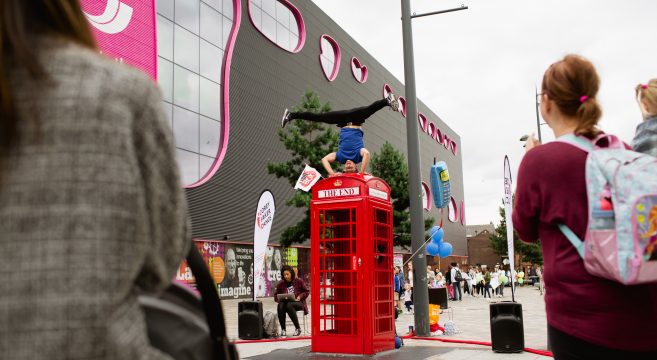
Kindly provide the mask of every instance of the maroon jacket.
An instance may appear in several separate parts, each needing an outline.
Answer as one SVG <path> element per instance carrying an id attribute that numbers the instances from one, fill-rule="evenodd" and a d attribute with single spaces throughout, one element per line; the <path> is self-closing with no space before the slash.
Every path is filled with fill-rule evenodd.
<path id="1" fill-rule="evenodd" d="M 304 314 L 308 314 L 308 308 L 306 303 L 306 299 L 309 295 L 309 291 L 306 287 L 304 281 L 298 278 L 292 279 L 292 285 L 294 288 L 294 295 L 299 298 L 303 306 Z M 279 302 L 277 294 L 288 294 L 288 286 L 284 279 L 277 284 L 276 289 L 274 295 L 274 301 Z"/>
<path id="2" fill-rule="evenodd" d="M 573 246 L 559 230 L 557 224 L 564 223 L 580 238 L 584 238 L 588 220 L 588 206 L 585 181 L 585 152 L 570 145 L 558 142 L 552 142 L 530 150 L 524 157 L 519 167 L 513 214 L 513 226 L 523 241 L 536 241 L 540 239 L 544 261 L 545 298 L 548 324 L 562 332 L 591 343 L 610 348 L 633 351 L 657 351 L 655 328 L 657 322 L 657 284 L 626 286 L 619 283 L 590 275 L 586 270 L 583 262 Z"/>

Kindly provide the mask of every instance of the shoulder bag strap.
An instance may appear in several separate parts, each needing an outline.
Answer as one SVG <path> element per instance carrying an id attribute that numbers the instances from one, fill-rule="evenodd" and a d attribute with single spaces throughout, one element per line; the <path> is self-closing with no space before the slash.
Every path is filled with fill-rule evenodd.
<path id="1" fill-rule="evenodd" d="M 186 259 L 191 270 L 196 280 L 197 289 L 201 295 L 202 305 L 210 331 L 210 334 L 215 343 L 215 354 L 214 358 L 217 360 L 237 360 L 238 358 L 235 346 L 229 342 L 226 333 L 225 324 L 222 306 L 217 291 L 216 285 L 195 244 L 192 244 Z"/>

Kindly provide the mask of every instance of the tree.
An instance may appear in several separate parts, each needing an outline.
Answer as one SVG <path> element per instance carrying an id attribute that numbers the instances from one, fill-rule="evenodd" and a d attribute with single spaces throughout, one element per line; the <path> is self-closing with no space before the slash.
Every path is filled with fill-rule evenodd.
<path id="1" fill-rule="evenodd" d="M 372 175 L 376 176 L 387 182 L 391 189 L 391 196 L 393 211 L 393 221 L 394 245 L 399 246 L 410 247 L 411 243 L 410 218 L 410 211 L 409 213 L 410 202 L 408 192 L 408 169 L 404 155 L 393 147 L 388 141 L 382 147 L 379 152 L 372 154 L 371 165 Z M 434 218 L 428 218 L 424 220 L 425 230 L 431 227 L 434 222 Z"/>
<path id="2" fill-rule="evenodd" d="M 530 243 L 530 244 L 522 242 L 514 230 L 513 238 L 514 238 L 514 252 L 519 255 L 520 260 L 518 261 L 521 263 L 525 261 L 537 264 L 543 264 L 542 251 L 539 242 Z M 507 238 L 505 211 L 504 206 L 499 208 L 499 212 L 501 219 L 499 226 L 496 227 L 494 233 L 490 235 L 491 246 L 496 253 L 502 255 L 507 255 L 508 251 Z"/>
<path id="3" fill-rule="evenodd" d="M 278 135 L 285 148 L 291 152 L 292 156 L 286 163 L 268 163 L 267 167 L 269 174 L 273 174 L 278 178 L 286 178 L 293 187 L 306 164 L 318 169 L 325 178 L 326 174 L 320 160 L 327 154 L 336 150 L 338 143 L 338 133 L 329 128 L 325 128 L 321 123 L 300 120 L 296 120 L 287 125 L 285 129 L 279 129 Z M 310 237 L 310 212 L 309 206 L 312 194 L 301 191 L 296 191 L 291 199 L 286 202 L 286 206 L 293 206 L 299 208 L 305 208 L 305 216 L 296 224 L 288 228 L 282 233 L 280 241 L 282 246 L 288 246 L 294 243 L 299 243 Z M 292 111 L 314 112 L 321 113 L 331 111 L 329 102 L 322 105 L 318 95 L 311 91 L 307 91 L 302 97 L 300 103 L 292 108 Z"/>

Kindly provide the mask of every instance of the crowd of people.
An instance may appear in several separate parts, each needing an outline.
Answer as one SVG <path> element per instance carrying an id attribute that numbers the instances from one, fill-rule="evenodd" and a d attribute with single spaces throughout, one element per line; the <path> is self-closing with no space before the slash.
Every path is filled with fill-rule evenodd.
<path id="1" fill-rule="evenodd" d="M 428 288 L 446 288 L 449 301 L 462 301 L 464 294 L 474 297 L 490 298 L 497 297 L 504 297 L 505 287 L 510 287 L 512 278 L 517 286 L 522 286 L 526 285 L 537 286 L 540 294 L 544 293 L 543 273 L 542 266 L 537 264 L 518 268 L 512 275 L 509 267 L 498 263 L 493 266 L 481 265 L 460 267 L 457 262 L 452 262 L 443 273 L 437 265 L 427 265 L 427 282 Z M 408 313 L 412 313 L 412 281 L 413 275 L 412 266 L 409 261 L 406 271 L 402 271 L 401 266 L 395 266 L 394 270 L 395 276 L 395 297 L 396 306 L 399 310 Z"/>

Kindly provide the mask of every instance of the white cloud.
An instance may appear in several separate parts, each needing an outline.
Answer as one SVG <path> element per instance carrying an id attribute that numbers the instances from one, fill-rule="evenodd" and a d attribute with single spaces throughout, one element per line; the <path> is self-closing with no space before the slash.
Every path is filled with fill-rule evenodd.
<path id="1" fill-rule="evenodd" d="M 461 136 L 467 221 L 470 225 L 498 222 L 503 186 L 503 159 L 505 154 L 509 156 L 512 168 L 517 169 L 524 153 L 519 138 L 522 134 L 536 132 L 534 86 L 540 86 L 542 75 L 548 65 L 569 53 L 577 53 L 590 59 L 598 69 L 602 82 L 598 97 L 603 107 L 602 128 L 629 142 L 641 117 L 635 102 L 633 91 L 635 85 L 657 76 L 655 37 L 657 33 L 657 0 L 577 0 L 497 0 L 443 1 L 413 0 L 411 4 L 412 12 L 423 13 L 467 5 L 469 10 L 414 19 L 413 25 L 417 95 Z M 401 17 L 401 2 L 386 0 L 312 0 L 402 82 L 404 78 Z M 553 136 L 548 126 L 541 126 L 543 141 L 553 140 Z"/>

